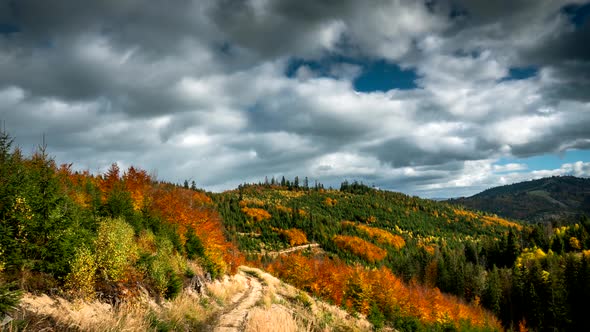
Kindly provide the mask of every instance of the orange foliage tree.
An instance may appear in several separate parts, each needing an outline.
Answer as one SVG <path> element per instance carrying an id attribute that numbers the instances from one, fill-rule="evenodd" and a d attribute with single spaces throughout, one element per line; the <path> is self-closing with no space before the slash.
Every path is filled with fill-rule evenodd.
<path id="1" fill-rule="evenodd" d="M 271 214 L 265 210 L 261 208 L 253 208 L 245 206 L 240 210 L 253 220 L 257 222 L 271 218 Z"/>
<path id="2" fill-rule="evenodd" d="M 223 229 L 219 215 L 212 205 L 211 199 L 204 194 L 187 189 L 172 186 L 160 185 L 154 189 L 152 198 L 153 202 L 152 206 L 160 213 L 165 220 L 177 226 L 182 242 L 186 241 L 186 236 L 187 232 L 193 232 L 201 241 L 205 249 L 205 253 L 221 274 L 227 271 L 234 273 L 243 260 L 242 256 L 234 244 L 227 241 L 223 234 Z"/>
<path id="3" fill-rule="evenodd" d="M 420 322 L 427 326 L 437 325 L 442 326 L 451 325 L 458 329 L 467 324 L 474 327 L 493 330 L 502 330 L 500 322 L 489 312 L 479 306 L 466 304 L 456 297 L 441 293 L 438 289 L 426 287 L 415 282 L 407 284 L 394 275 L 390 270 L 384 267 L 377 269 L 369 269 L 359 266 L 350 266 L 338 260 L 315 257 L 306 257 L 298 253 L 280 257 L 267 266 L 269 272 L 300 288 L 311 292 L 315 295 L 331 301 L 337 305 L 343 305 L 349 309 L 366 315 L 374 304 L 389 319 L 393 319 L 397 316 L 417 318 Z"/>
<path id="4" fill-rule="evenodd" d="M 281 229 L 273 228 L 273 230 L 286 237 L 289 242 L 290 245 L 293 246 L 302 245 L 308 243 L 308 241 L 306 235 L 302 230 L 294 228 L 286 230 Z"/>
<path id="5" fill-rule="evenodd" d="M 92 198 L 86 189 L 87 185 L 97 186 L 97 179 L 87 171 L 79 172 L 73 172 L 71 168 L 73 164 L 62 164 L 57 170 L 57 174 L 62 186 L 63 190 L 65 190 L 67 195 L 77 204 L 87 209 L 91 204 Z"/>
<path id="6" fill-rule="evenodd" d="M 380 243 L 389 245 L 399 250 L 405 246 L 405 242 L 404 238 L 398 235 L 393 234 L 387 231 L 382 229 L 360 224 L 356 225 L 354 222 L 346 221 L 342 223 L 346 226 L 351 226 L 355 227 L 362 232 L 366 234 Z"/>
<path id="7" fill-rule="evenodd" d="M 130 194 L 133 204 L 134 210 L 139 211 L 145 206 L 149 205 L 150 201 L 149 198 L 148 193 L 151 187 L 152 180 L 145 170 L 136 169 L 135 167 L 131 166 L 124 174 L 122 178 L 126 189 Z"/>
<path id="8" fill-rule="evenodd" d="M 336 235 L 333 240 L 336 245 L 340 248 L 349 251 L 358 256 L 362 257 L 368 261 L 372 263 L 378 262 L 385 258 L 387 254 L 386 250 L 383 249 L 375 245 L 356 236 Z"/>

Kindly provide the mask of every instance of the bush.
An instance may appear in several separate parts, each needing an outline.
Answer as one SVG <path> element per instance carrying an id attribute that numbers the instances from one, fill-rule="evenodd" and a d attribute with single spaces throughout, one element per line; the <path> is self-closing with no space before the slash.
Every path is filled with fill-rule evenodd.
<path id="1" fill-rule="evenodd" d="M 148 270 L 148 275 L 152 282 L 154 289 L 158 296 L 162 296 L 166 293 L 168 286 L 168 276 L 171 269 L 168 260 L 162 255 L 158 254 L 150 263 Z"/>
<path id="2" fill-rule="evenodd" d="M 119 217 L 115 219 L 106 219 L 100 223 L 98 230 L 98 236 L 95 242 L 96 248 L 96 258 L 97 268 L 102 277 L 106 280 L 115 282 L 123 280 L 125 270 L 137 259 L 137 250 L 134 238 L 134 231 L 132 227 Z"/>
<path id="3" fill-rule="evenodd" d="M 179 295 L 182 290 L 183 283 L 183 279 L 178 275 L 172 271 L 170 269 L 169 273 L 167 286 L 165 294 L 165 298 L 168 299 L 173 299 L 175 298 Z"/>
<path id="4" fill-rule="evenodd" d="M 178 275 L 184 272 L 187 268 L 183 259 L 178 253 L 174 251 L 174 247 L 173 243 L 170 239 L 158 237 L 157 242 L 157 252 L 155 256 L 149 257 L 152 259 L 144 259 L 148 276 L 157 295 L 170 299 L 175 297 L 181 292 L 183 284 L 183 279 Z"/>
<path id="5" fill-rule="evenodd" d="M 375 303 L 374 302 L 367 317 L 368 321 L 372 323 L 375 329 L 379 329 L 383 327 L 385 322 L 385 318 L 384 314 L 383 314 Z"/>
<path id="6" fill-rule="evenodd" d="M 87 300 L 93 298 L 95 294 L 95 284 L 97 265 L 95 257 L 89 248 L 83 247 L 76 251 L 74 260 L 71 263 L 71 270 L 66 279 L 66 288 L 73 292 L 77 295 Z"/>

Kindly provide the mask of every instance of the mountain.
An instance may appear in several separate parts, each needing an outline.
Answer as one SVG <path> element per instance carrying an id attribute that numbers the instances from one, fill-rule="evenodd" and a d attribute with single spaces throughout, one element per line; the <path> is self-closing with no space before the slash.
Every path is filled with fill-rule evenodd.
<path id="1" fill-rule="evenodd" d="M 559 177 L 550 177 L 492 188 L 470 197 L 449 200 L 450 203 L 463 205 L 468 208 L 493 213 L 506 218 L 524 220 L 530 222 L 547 222 L 555 220 L 570 221 L 578 220 L 581 215 L 590 215 L 590 179 L 570 176 L 563 176 Z"/>

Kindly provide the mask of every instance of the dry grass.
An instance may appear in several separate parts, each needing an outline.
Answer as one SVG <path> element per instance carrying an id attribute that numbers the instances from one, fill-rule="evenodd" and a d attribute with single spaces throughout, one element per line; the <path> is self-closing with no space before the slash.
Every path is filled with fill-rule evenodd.
<path id="1" fill-rule="evenodd" d="M 199 330 L 202 325 L 210 321 L 212 316 L 219 308 L 210 304 L 207 298 L 203 297 L 199 297 L 187 292 L 183 292 L 180 296 L 162 306 L 152 310 L 152 320 L 156 319 L 160 328 L 164 325 L 167 329 L 175 331 L 188 331 Z"/>
<path id="2" fill-rule="evenodd" d="M 216 280 L 206 285 L 207 293 L 217 300 L 220 305 L 225 305 L 236 302 L 240 297 L 247 287 L 247 279 L 242 275 L 238 274 L 230 277 L 226 276 L 220 281 Z"/>
<path id="3" fill-rule="evenodd" d="M 246 332 L 289 332 L 300 331 L 301 329 L 297 324 L 291 313 L 284 307 L 275 304 L 268 308 L 262 308 L 256 307 L 249 312 L 245 329 Z"/>
<path id="4" fill-rule="evenodd" d="M 241 270 L 256 277 L 264 284 L 263 297 L 258 307 L 253 309 L 249 315 L 246 327 L 250 326 L 250 331 L 280 331 L 281 326 L 289 326 L 283 331 L 372 331 L 372 325 L 365 319 L 361 317 L 357 318 L 352 316 L 346 311 L 337 307 L 315 299 L 307 294 L 290 285 L 284 283 L 275 277 L 258 269 L 247 267 L 240 267 Z M 290 321 L 296 324 L 291 326 Z"/>
<path id="5" fill-rule="evenodd" d="M 36 296 L 29 294 L 24 295 L 12 326 L 8 326 L 5 330 L 12 331 L 153 331 L 159 330 L 182 331 L 198 331 L 208 328 L 224 308 L 237 302 L 247 289 L 249 275 L 259 279 L 263 286 L 260 301 L 249 311 L 245 324 L 246 331 L 368 331 L 373 328 L 365 319 L 353 317 L 341 309 L 316 300 L 305 293 L 260 270 L 241 266 L 242 273 L 206 284 L 206 295 L 200 295 L 193 291 L 186 289 L 175 299 L 159 305 L 145 294 L 140 298 L 116 307 L 97 301 L 68 301 L 62 298 L 52 298 L 46 295 Z"/>
<path id="6" fill-rule="evenodd" d="M 35 296 L 27 293 L 23 298 L 19 309 L 16 314 L 12 329 L 20 331 L 37 331 L 41 330 L 52 331 L 138 331 L 171 330 L 178 331 L 197 330 L 209 321 L 219 307 L 209 304 L 207 298 L 197 296 L 189 292 L 184 292 L 175 299 L 160 305 L 149 299 L 139 299 L 133 302 L 124 303 L 117 307 L 97 301 L 87 302 L 79 300 L 71 302 L 61 298 L 51 298 L 47 295 Z"/>
<path id="7" fill-rule="evenodd" d="M 61 298 L 52 299 L 46 295 L 36 296 L 26 294 L 21 301 L 21 308 L 15 318 L 27 322 L 19 330 L 30 331 L 37 331 L 46 328 L 53 327 L 57 330 L 109 331 L 145 331 L 149 329 L 150 325 L 147 318 L 148 308 L 135 304 L 123 305 L 116 311 L 109 305 L 98 301 L 86 302 L 81 301 L 71 302 Z"/>

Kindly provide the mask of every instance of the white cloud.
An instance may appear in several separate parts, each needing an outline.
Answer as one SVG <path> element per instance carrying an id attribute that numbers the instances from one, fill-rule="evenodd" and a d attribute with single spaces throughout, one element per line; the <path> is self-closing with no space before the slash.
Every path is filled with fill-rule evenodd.
<path id="1" fill-rule="evenodd" d="M 496 172 L 511 172 L 525 170 L 529 167 L 525 164 L 521 163 L 507 163 L 509 164 L 501 165 L 493 165 L 493 170 Z"/>

